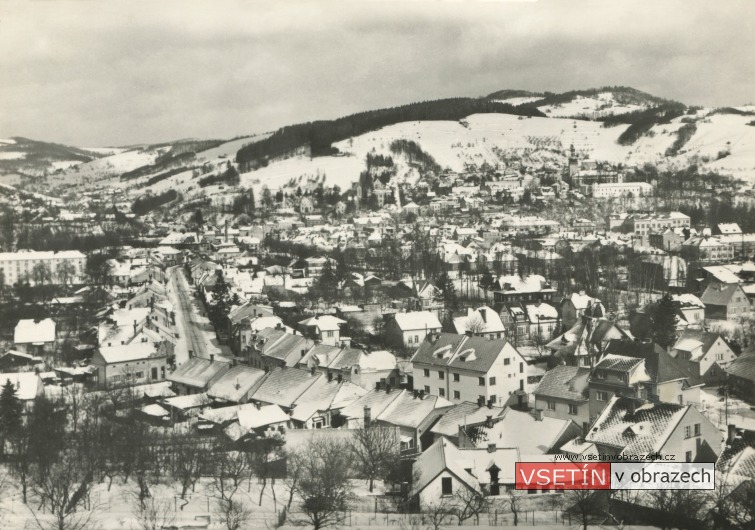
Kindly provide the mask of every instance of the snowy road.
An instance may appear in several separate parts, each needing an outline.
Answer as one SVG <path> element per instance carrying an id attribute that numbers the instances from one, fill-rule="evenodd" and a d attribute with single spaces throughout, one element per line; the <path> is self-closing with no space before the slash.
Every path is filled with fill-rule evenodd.
<path id="1" fill-rule="evenodd" d="M 192 357 L 209 358 L 210 354 L 218 356 L 229 355 L 228 348 L 219 345 L 212 325 L 207 317 L 203 316 L 204 312 L 200 302 L 196 299 L 181 267 L 173 267 L 168 270 L 168 295 L 176 313 L 176 325 L 179 336 L 175 349 L 176 357 L 176 365 L 179 366 Z"/>

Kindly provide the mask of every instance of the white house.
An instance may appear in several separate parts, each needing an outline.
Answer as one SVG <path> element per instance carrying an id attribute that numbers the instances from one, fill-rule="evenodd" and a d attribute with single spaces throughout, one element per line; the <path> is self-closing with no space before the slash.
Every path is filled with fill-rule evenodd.
<path id="1" fill-rule="evenodd" d="M 163 346 L 147 341 L 119 345 L 102 347 L 94 354 L 91 364 L 97 368 L 97 384 L 101 387 L 111 387 L 132 384 L 147 384 L 166 380 L 166 373 L 168 366 L 168 357 Z"/>
<path id="2" fill-rule="evenodd" d="M 341 339 L 340 332 L 340 327 L 347 322 L 331 315 L 320 315 L 299 322 L 299 325 L 305 333 L 324 344 L 329 345 L 335 345 L 340 344 Z"/>
<path id="3" fill-rule="evenodd" d="M 469 332 L 476 336 L 489 338 L 492 339 L 505 337 L 505 328 L 499 315 L 496 311 L 486 306 L 482 306 L 476 309 L 468 308 L 467 315 L 454 318 L 453 322 L 457 333 L 462 334 Z"/>
<path id="4" fill-rule="evenodd" d="M 14 330 L 14 343 L 16 348 L 20 351 L 27 353 L 35 353 L 50 352 L 54 351 L 56 342 L 56 324 L 52 319 L 48 318 L 43 320 L 23 319 L 19 321 Z"/>
<path id="5" fill-rule="evenodd" d="M 438 317 L 434 314 L 428 311 L 414 311 L 416 312 L 396 313 L 388 323 L 386 333 L 392 343 L 397 346 L 410 348 L 417 347 L 425 338 L 429 334 L 439 333 L 442 327 Z"/>
<path id="6" fill-rule="evenodd" d="M 489 339 L 458 334 L 435 333 L 426 338 L 412 358 L 414 384 L 414 388 L 423 390 L 427 393 L 444 397 L 457 404 L 466 401 L 499 404 L 522 404 L 526 397 L 524 387 L 527 376 L 527 365 L 525 360 L 515 347 L 504 339 Z"/>

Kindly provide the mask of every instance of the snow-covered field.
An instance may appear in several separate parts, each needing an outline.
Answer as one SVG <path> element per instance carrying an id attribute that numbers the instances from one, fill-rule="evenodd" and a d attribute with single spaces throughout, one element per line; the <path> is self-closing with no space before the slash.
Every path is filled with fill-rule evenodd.
<path id="1" fill-rule="evenodd" d="M 10 151 L 5 151 L 0 153 L 0 160 L 14 160 L 21 159 L 26 157 L 26 152 Z"/>
<path id="2" fill-rule="evenodd" d="M 577 96 L 569 102 L 561 104 L 551 105 L 545 105 L 537 108 L 550 117 L 572 117 L 585 115 L 592 118 L 608 115 L 622 114 L 647 108 L 647 105 L 622 104 L 618 102 L 612 92 L 606 91 L 591 97 Z"/>
<path id="3" fill-rule="evenodd" d="M 543 99 L 543 96 L 528 96 L 524 97 L 515 97 L 503 99 L 497 99 L 492 101 L 494 101 L 509 104 L 515 106 L 524 104 L 529 103 Z"/>

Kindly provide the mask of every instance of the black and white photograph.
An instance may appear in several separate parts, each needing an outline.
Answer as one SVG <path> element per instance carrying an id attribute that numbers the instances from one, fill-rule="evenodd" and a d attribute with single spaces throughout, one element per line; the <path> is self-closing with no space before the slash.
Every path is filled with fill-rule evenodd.
<path id="1" fill-rule="evenodd" d="M 755 530 L 755 2 L 745 0 L 0 0 L 0 528 L 10 530 L 450 530 L 454 528 L 574 530 Z"/>

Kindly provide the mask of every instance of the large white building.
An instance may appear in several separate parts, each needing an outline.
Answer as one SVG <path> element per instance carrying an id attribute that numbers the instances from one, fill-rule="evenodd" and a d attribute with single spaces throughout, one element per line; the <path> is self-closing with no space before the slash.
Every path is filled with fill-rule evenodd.
<path id="1" fill-rule="evenodd" d="M 651 184 L 644 182 L 620 182 L 616 183 L 604 183 L 592 185 L 592 196 L 595 198 L 638 197 L 652 194 L 653 188 Z"/>
<path id="2" fill-rule="evenodd" d="M 525 398 L 525 385 L 527 378 L 527 362 L 516 349 L 504 339 L 491 339 L 463 334 L 439 333 L 431 333 L 422 343 L 412 359 L 414 385 L 414 389 L 445 398 L 454 403 L 468 402 L 489 403 L 493 405 L 503 405 L 522 404 Z"/>
<path id="3" fill-rule="evenodd" d="M 43 264 L 49 273 L 46 283 L 80 283 L 84 276 L 86 260 L 86 256 L 81 252 L 73 250 L 56 252 L 50 251 L 25 251 L 0 253 L 0 271 L 3 275 L 5 285 L 12 285 L 20 281 L 35 284 L 33 271 L 37 265 Z M 62 263 L 69 264 L 68 270 L 63 272 Z"/>

